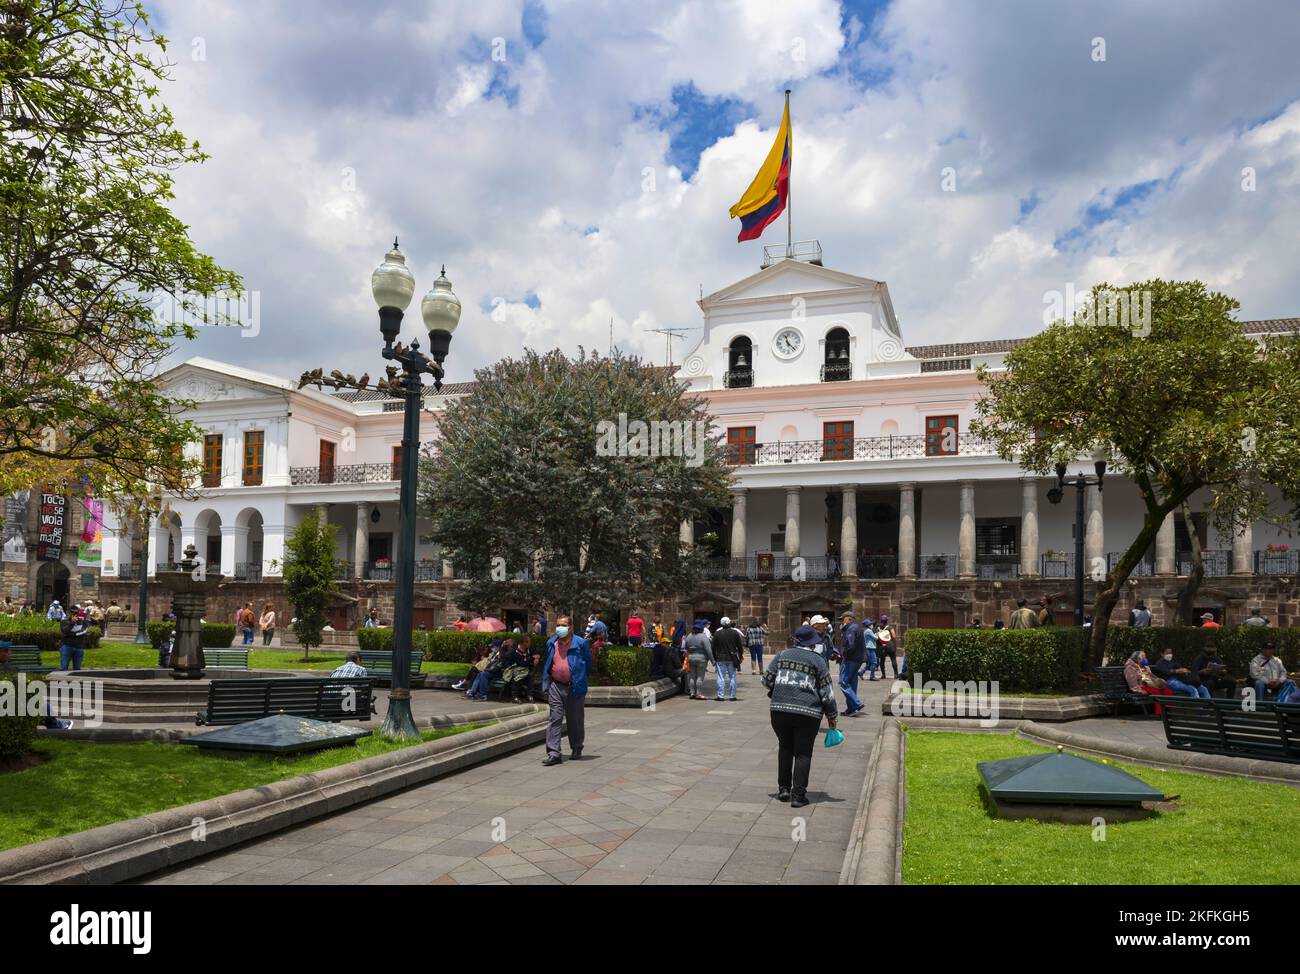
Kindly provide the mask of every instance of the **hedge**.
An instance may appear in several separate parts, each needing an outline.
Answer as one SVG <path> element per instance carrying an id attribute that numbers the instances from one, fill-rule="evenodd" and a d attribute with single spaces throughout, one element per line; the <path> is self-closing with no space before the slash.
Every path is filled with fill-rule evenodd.
<path id="1" fill-rule="evenodd" d="M 597 676 L 608 677 L 616 686 L 635 686 L 649 681 L 653 657 L 653 650 L 645 647 L 631 647 L 609 646 L 597 654 L 596 664 Z"/>
<path id="2" fill-rule="evenodd" d="M 905 646 L 908 672 L 923 680 L 998 682 L 1000 691 L 1069 693 L 1078 685 L 1085 652 L 1085 633 L 1065 626 L 1022 630 L 908 629 Z"/>
<path id="3" fill-rule="evenodd" d="M 412 649 L 422 652 L 425 659 L 438 662 L 469 663 L 473 661 L 479 650 L 489 644 L 493 639 L 520 638 L 520 635 L 507 632 L 476 632 L 439 630 L 427 631 L 412 632 Z M 369 652 L 392 652 L 393 631 L 391 627 L 373 628 L 363 628 L 356 630 L 359 649 Z M 534 653 L 542 653 L 538 639 L 534 636 L 531 647 Z"/>
<path id="4" fill-rule="evenodd" d="M 1214 628 L 1188 627 L 1146 627 L 1112 626 L 1107 633 L 1107 663 L 1121 665 L 1133 651 L 1143 650 L 1154 660 L 1165 647 L 1172 648 L 1176 664 L 1189 666 L 1207 642 L 1214 641 L 1231 675 L 1241 678 L 1247 676 L 1250 661 L 1261 652 L 1265 641 L 1272 641 L 1289 670 L 1295 670 L 1300 664 L 1300 628 L 1280 628 L 1245 626 Z"/>
<path id="5" fill-rule="evenodd" d="M 0 670 L 0 681 L 15 684 L 0 691 L 7 696 L 12 693 L 16 711 L 22 714 L 0 716 L 0 760 L 13 758 L 26 754 L 35 737 L 40 718 L 26 715 L 25 708 L 27 701 L 18 699 L 17 674 Z M 26 682 L 30 691 L 33 678 L 29 675 Z"/>
<path id="6" fill-rule="evenodd" d="M 60 623 L 37 617 L 0 617 L 0 642 L 7 642 L 13 645 L 36 646 L 41 652 L 57 652 L 62 644 Z M 97 627 L 92 626 L 86 633 L 85 644 L 86 649 L 98 648 L 103 632 Z"/>
<path id="7" fill-rule="evenodd" d="M 201 627 L 201 645 L 205 648 L 227 648 L 232 645 L 236 634 L 236 628 L 233 624 L 219 623 L 203 623 Z M 175 624 L 167 621 L 146 622 L 146 629 L 151 643 L 154 649 L 161 650 Z"/>

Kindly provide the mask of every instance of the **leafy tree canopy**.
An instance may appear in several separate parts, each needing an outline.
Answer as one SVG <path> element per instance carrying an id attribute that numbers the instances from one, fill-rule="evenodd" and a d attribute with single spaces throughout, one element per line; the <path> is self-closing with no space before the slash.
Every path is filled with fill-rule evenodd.
<path id="1" fill-rule="evenodd" d="M 286 538 L 283 577 L 286 597 L 293 606 L 295 620 L 292 627 L 298 640 L 304 648 L 304 659 L 308 658 L 310 648 L 321 644 L 322 631 L 328 620 L 326 613 L 330 597 L 335 591 L 335 527 L 330 525 L 319 508 L 313 508 Z"/>
<path id="2" fill-rule="evenodd" d="M 697 583 L 703 553 L 679 551 L 680 523 L 727 504 L 730 476 L 703 401 L 686 395 L 667 370 L 651 367 L 632 357 L 580 354 L 572 360 L 556 350 L 542 356 L 528 350 L 521 359 L 507 359 L 477 373 L 474 393 L 449 405 L 441 420 L 438 452 L 421 457 L 421 504 L 458 576 L 467 578 L 465 604 L 483 610 L 511 604 L 581 611 L 689 589 Z"/>

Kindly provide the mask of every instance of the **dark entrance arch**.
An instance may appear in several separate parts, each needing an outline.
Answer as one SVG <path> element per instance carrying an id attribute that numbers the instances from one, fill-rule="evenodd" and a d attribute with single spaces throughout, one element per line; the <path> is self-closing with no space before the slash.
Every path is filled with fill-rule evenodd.
<path id="1" fill-rule="evenodd" d="M 69 599 L 70 570 L 61 562 L 44 562 L 38 570 L 36 580 L 36 598 L 39 606 L 43 609 L 48 608 L 52 601 L 57 599 L 66 609 Z"/>

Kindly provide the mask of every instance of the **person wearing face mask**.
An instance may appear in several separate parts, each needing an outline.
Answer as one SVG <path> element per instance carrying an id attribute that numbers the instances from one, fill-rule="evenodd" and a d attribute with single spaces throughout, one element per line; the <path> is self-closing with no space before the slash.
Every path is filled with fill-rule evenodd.
<path id="1" fill-rule="evenodd" d="M 1210 695 L 1209 690 L 1202 685 L 1198 674 L 1185 667 L 1177 667 L 1174 663 L 1174 654 L 1171 648 L 1166 647 L 1151 668 L 1152 672 L 1164 680 L 1167 686 L 1173 693 L 1208 699 Z"/>
<path id="2" fill-rule="evenodd" d="M 543 762 L 544 766 L 553 766 L 562 763 L 561 744 L 562 727 L 566 726 L 573 760 L 581 760 L 585 737 L 584 730 L 585 700 L 592 663 L 588 644 L 583 638 L 573 633 L 569 616 L 561 616 L 557 621 L 555 633 L 547 643 L 547 652 L 542 671 L 542 691 L 549 705 L 546 745 L 547 755 Z"/>
<path id="3" fill-rule="evenodd" d="M 1151 672 L 1145 652 L 1139 650 L 1132 653 L 1124 666 L 1124 676 L 1131 692 L 1159 696 L 1172 696 L 1173 691 L 1169 689 L 1164 680 Z M 1162 716 L 1162 709 L 1158 704 L 1154 707 L 1156 716 Z"/>

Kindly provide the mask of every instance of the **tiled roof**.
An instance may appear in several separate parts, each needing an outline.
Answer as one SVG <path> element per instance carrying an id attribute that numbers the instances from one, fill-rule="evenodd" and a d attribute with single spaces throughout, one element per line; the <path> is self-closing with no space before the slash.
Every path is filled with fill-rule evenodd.
<path id="1" fill-rule="evenodd" d="M 400 401 L 384 393 L 374 390 L 357 391 L 349 390 L 330 393 L 334 397 L 353 403 L 380 402 L 396 402 Z M 448 383 L 444 384 L 440 392 L 435 392 L 431 386 L 426 388 L 425 399 L 436 398 L 444 396 L 458 396 L 471 394 L 477 386 L 477 382 Z M 670 376 L 676 373 L 677 366 L 652 366 L 647 367 L 657 372 L 667 372 Z"/>
<path id="2" fill-rule="evenodd" d="M 938 359 L 1007 352 L 1026 342 L 1027 338 L 1003 339 L 907 347 L 906 351 L 918 359 Z M 1300 317 L 1283 318 L 1240 322 L 1243 333 L 1250 335 L 1300 333 Z"/>

